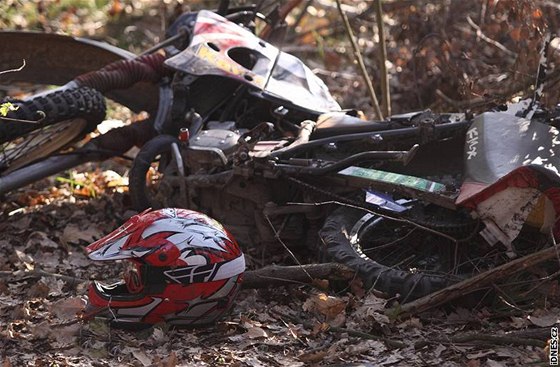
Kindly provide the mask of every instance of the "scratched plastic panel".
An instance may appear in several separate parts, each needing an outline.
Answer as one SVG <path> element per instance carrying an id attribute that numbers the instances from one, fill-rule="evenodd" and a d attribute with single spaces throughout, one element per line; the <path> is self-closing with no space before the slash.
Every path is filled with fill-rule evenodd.
<path id="1" fill-rule="evenodd" d="M 509 114 L 500 112 L 488 112 L 477 116 L 467 133 L 465 148 L 466 181 L 490 184 L 517 168 L 528 165 L 538 165 L 556 172 L 560 166 L 559 133 L 556 128 Z"/>

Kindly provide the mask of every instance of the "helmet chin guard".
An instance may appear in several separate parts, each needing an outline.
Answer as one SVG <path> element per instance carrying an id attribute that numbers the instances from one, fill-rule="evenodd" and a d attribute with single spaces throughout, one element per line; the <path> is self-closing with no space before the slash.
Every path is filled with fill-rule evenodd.
<path id="1" fill-rule="evenodd" d="M 196 325 L 212 323 L 228 311 L 240 287 L 245 266 L 244 255 L 232 235 L 213 219 L 203 214 L 191 210 L 169 208 L 153 211 L 146 211 L 133 217 L 120 227 L 103 238 L 89 245 L 86 250 L 90 259 L 100 261 L 122 260 L 129 264 L 122 281 L 109 285 L 94 282 L 88 289 L 88 303 L 84 312 L 84 318 L 89 318 L 93 315 L 110 317 L 114 322 L 121 324 L 150 324 L 165 322 L 177 325 Z"/>

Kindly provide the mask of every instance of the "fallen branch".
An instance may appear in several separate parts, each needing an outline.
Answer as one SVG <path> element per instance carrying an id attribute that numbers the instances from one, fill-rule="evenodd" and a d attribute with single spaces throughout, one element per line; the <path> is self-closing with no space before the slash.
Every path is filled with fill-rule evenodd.
<path id="1" fill-rule="evenodd" d="M 341 264 L 335 263 L 325 263 L 323 264 L 310 264 L 298 266 L 280 266 L 274 265 L 265 267 L 257 270 L 245 272 L 243 284 L 244 288 L 262 288 L 270 286 L 274 286 L 285 285 L 290 283 L 311 284 L 314 279 L 343 280 L 352 280 L 355 276 L 355 271 Z"/>
<path id="2" fill-rule="evenodd" d="M 489 345 L 487 344 L 500 345 L 509 345 L 532 346 L 542 348 L 545 346 L 546 342 L 542 340 L 529 338 L 511 336 L 509 335 L 497 335 L 474 333 L 469 333 L 467 334 L 458 335 L 448 338 L 432 338 L 428 340 L 423 340 L 414 344 L 415 349 L 420 349 L 426 346 L 434 344 L 473 344 L 471 343 Z"/>
<path id="3" fill-rule="evenodd" d="M 482 288 L 487 287 L 498 280 L 503 279 L 514 274 L 543 262 L 557 257 L 560 246 L 553 246 L 537 252 L 511 261 L 477 275 L 473 277 L 451 285 L 438 291 L 400 306 L 399 317 L 408 317 L 414 314 L 420 313 L 442 305 L 461 296 L 465 295 Z"/>
<path id="4" fill-rule="evenodd" d="M 29 272 L 19 271 L 0 271 L 0 278 L 8 278 L 13 277 L 14 280 L 18 281 L 22 281 L 30 279 L 39 279 L 43 277 L 50 277 L 62 280 L 69 283 L 72 285 L 87 282 L 90 280 L 70 276 L 48 272 L 37 268 Z M 23 275 L 20 277 L 19 275 Z"/>
<path id="5" fill-rule="evenodd" d="M 546 340 L 550 337 L 551 330 L 550 332 L 550 327 L 540 327 L 538 328 L 521 330 L 510 332 L 505 335 L 518 338 L 539 339 Z"/>
<path id="6" fill-rule="evenodd" d="M 315 279 L 340 280 L 352 280 L 355 276 L 355 272 L 349 268 L 341 264 L 335 263 L 326 263 L 322 264 L 310 264 L 298 266 L 280 266 L 274 265 L 251 271 L 246 271 L 244 275 L 243 288 L 262 288 L 270 286 L 275 286 L 284 285 L 292 283 L 301 284 L 312 284 Z M 12 278 L 19 281 L 31 279 L 39 279 L 42 277 L 52 277 L 73 284 L 89 282 L 91 280 L 53 273 L 38 269 L 32 271 L 24 272 L 0 271 L 0 278 Z"/>

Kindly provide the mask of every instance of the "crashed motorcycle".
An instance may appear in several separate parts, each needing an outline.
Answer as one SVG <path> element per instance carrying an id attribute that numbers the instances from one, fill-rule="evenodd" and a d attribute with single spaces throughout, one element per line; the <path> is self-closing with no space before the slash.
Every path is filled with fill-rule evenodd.
<path id="1" fill-rule="evenodd" d="M 505 111 L 493 111 L 471 118 L 462 114 L 436 114 L 426 111 L 391 117 L 385 121 L 364 121 L 339 108 L 324 85 L 300 60 L 281 51 L 225 17 L 206 11 L 183 15 L 170 30 L 170 43 L 166 45 L 166 55 L 157 53 L 115 64 L 77 78 L 65 89 L 75 91 L 85 87 L 108 93 L 136 82 L 160 82 L 158 108 L 147 128 L 150 139 L 135 158 L 130 174 L 130 193 L 135 209 L 178 206 L 201 211 L 220 221 L 243 245 L 264 246 L 280 243 L 292 248 L 302 245 L 326 254 L 358 271 L 366 285 L 409 301 L 528 252 L 550 245 L 550 233 L 554 231 L 558 202 L 555 115 L 536 110 L 532 103 L 513 106 Z M 22 184 L 16 175 L 61 167 L 46 160 L 25 165 L 0 178 L 0 188 L 9 181 Z"/>
<path id="2" fill-rule="evenodd" d="M 525 101 L 472 118 L 461 114 L 434 114 L 428 111 L 392 117 L 385 121 L 363 121 L 344 111 L 339 111 L 322 84 L 302 65 L 281 52 L 267 58 L 272 46 L 246 35 L 241 43 L 222 37 L 233 26 L 213 15 L 202 13 L 193 23 L 191 44 L 166 63 L 177 71 L 172 109 L 183 119 L 171 118 L 172 124 L 143 147 L 134 161 L 130 176 L 130 194 L 137 210 L 153 207 L 180 206 L 202 211 L 219 220 L 243 243 L 264 246 L 281 243 L 289 247 L 306 246 L 358 270 L 366 285 L 409 301 L 549 244 L 557 212 L 557 136 L 555 112 L 542 111 L 534 101 Z M 234 96 L 215 111 L 196 104 L 191 96 L 204 93 L 196 83 L 208 76 L 220 76 L 221 84 L 236 82 Z M 230 57 L 241 48 L 249 49 L 256 61 L 250 63 Z"/>

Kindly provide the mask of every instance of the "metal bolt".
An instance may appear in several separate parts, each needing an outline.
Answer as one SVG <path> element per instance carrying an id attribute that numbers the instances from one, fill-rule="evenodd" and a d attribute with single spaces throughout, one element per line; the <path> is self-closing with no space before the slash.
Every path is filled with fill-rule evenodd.
<path id="1" fill-rule="evenodd" d="M 326 150 L 331 151 L 336 151 L 338 148 L 336 143 L 332 142 L 330 143 L 329 143 L 325 146 Z"/>

